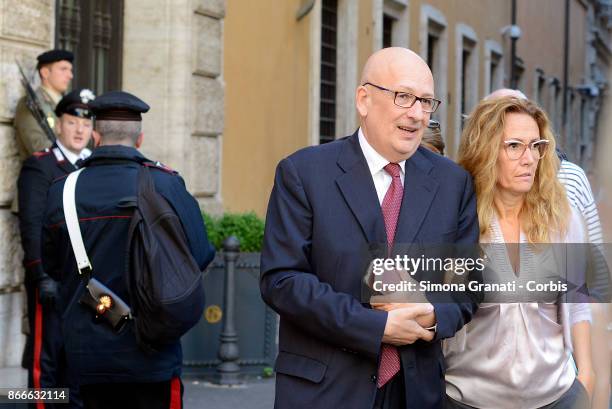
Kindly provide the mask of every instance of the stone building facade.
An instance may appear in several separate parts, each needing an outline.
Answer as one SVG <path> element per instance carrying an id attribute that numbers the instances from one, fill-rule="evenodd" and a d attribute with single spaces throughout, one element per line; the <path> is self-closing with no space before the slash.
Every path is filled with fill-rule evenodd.
<path id="1" fill-rule="evenodd" d="M 564 0 L 341 0 L 149 0 L 5 0 L 0 2 L 0 368 L 18 368 L 22 351 L 21 314 L 23 304 L 21 254 L 16 219 L 9 211 L 19 167 L 12 128 L 15 104 L 23 93 L 15 60 L 32 72 L 37 54 L 60 43 L 76 47 L 86 38 L 98 50 L 84 59 L 89 62 L 103 55 L 114 76 L 112 81 L 98 81 L 96 68 L 89 72 L 77 65 L 80 80 L 91 77 L 97 91 L 116 86 L 138 95 L 152 106 L 144 118 L 144 153 L 180 171 L 204 210 L 213 213 L 251 211 L 264 216 L 277 162 L 295 150 L 352 134 L 358 125 L 353 99 L 363 64 L 372 52 L 388 45 L 406 46 L 418 52 L 432 67 L 438 97 L 444 102 L 434 117 L 440 121 L 450 157 L 455 157 L 464 114 L 469 113 L 481 98 L 496 88 L 512 85 L 511 72 L 517 76 L 518 87 L 547 110 L 571 158 L 591 171 L 604 130 L 598 129 L 599 120 L 609 109 L 609 71 L 611 58 L 612 0 L 568 0 L 570 14 L 566 25 Z M 516 22 L 522 34 L 516 42 L 515 66 L 511 66 L 512 3 L 516 4 Z M 0 369 L 0 386 L 24 379 Z M 90 4 L 113 4 L 116 14 L 108 17 Z M 88 11 L 94 28 L 87 26 L 74 13 Z M 119 24 L 110 31 L 104 25 L 111 21 Z M 566 54 L 568 63 L 567 76 L 562 68 Z M 569 42 L 565 44 L 565 27 L 569 27 Z M 112 37 L 110 48 L 99 45 Z"/>
<path id="2" fill-rule="evenodd" d="M 458 1 L 438 0 L 260 0 L 256 4 L 229 0 L 224 43 L 226 91 L 226 130 L 224 134 L 222 173 L 224 208 L 234 211 L 254 210 L 263 216 L 274 175 L 274 166 L 282 158 L 300 147 L 321 143 L 353 133 L 359 125 L 354 104 L 354 94 L 365 59 L 374 51 L 389 45 L 409 47 L 419 53 L 430 64 L 434 77 L 436 94 L 443 102 L 433 117 L 440 121 L 449 156 L 454 159 L 459 143 L 463 116 L 471 111 L 481 98 L 496 88 L 511 86 L 511 72 L 518 77 L 518 87 L 530 98 L 537 100 L 549 114 L 562 145 L 572 159 L 591 172 L 595 159 L 593 152 L 603 134 L 596 126 L 604 111 L 608 109 L 609 79 L 607 73 L 612 55 L 610 36 L 612 2 L 605 0 L 568 0 L 569 18 L 566 24 L 565 0 L 464 0 Z M 516 44 L 514 72 L 512 68 L 512 3 L 516 5 L 515 24 L 521 32 Z M 244 172 L 243 164 L 263 164 L 252 171 Z M 566 111 L 563 115 L 563 89 L 567 91 Z M 566 54 L 568 62 L 567 76 L 563 68 Z M 565 44 L 565 26 L 570 40 Z"/>
<path id="3" fill-rule="evenodd" d="M 152 108 L 143 118 L 144 154 L 178 170 L 187 182 L 188 188 L 207 212 L 219 213 L 223 210 L 220 189 L 221 154 L 224 125 L 223 31 L 225 15 L 225 0 L 129 0 L 122 3 L 120 31 L 121 42 L 119 87 L 144 99 Z M 16 217 L 10 211 L 10 204 L 14 196 L 19 164 L 12 126 L 15 106 L 23 92 L 15 62 L 20 62 L 27 72 L 33 72 L 37 54 L 58 45 L 60 24 L 69 27 L 75 43 L 90 27 L 78 26 L 80 18 L 64 21 L 62 16 L 85 10 L 87 5 L 79 1 L 44 0 L 0 1 L 0 386 L 24 385 L 24 372 L 19 370 L 24 338 L 20 331 L 23 306 L 21 251 Z M 94 45 L 101 40 L 94 35 Z"/>

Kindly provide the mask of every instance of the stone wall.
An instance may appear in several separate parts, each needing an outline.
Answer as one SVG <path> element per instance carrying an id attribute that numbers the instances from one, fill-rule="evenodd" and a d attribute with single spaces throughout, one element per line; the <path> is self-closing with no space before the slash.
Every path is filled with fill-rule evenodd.
<path id="1" fill-rule="evenodd" d="M 155 0 L 153 7 L 150 0 L 131 0 L 125 3 L 124 25 L 123 76 L 123 88 L 145 99 L 152 109 L 143 116 L 145 139 L 142 149 L 147 156 L 163 162 L 179 171 L 186 181 L 188 189 L 195 196 L 206 211 L 218 214 L 223 210 L 220 187 L 221 143 L 224 126 L 224 84 L 222 76 L 223 22 L 225 11 L 224 0 Z"/>
<path id="2" fill-rule="evenodd" d="M 34 73 L 35 57 L 53 44 L 54 26 L 54 0 L 24 0 L 18 1 L 0 0 L 0 387 L 25 385 L 25 373 L 19 369 L 24 340 L 21 330 L 24 296 L 22 289 L 23 271 L 21 264 L 22 254 L 16 217 L 10 212 L 10 205 L 15 194 L 15 183 L 19 170 L 19 164 L 12 125 L 16 103 L 23 94 L 15 61 L 19 61 L 28 74 Z"/>
<path id="3" fill-rule="evenodd" d="M 125 2 L 124 20 L 123 69 L 123 88 L 141 97 L 151 105 L 151 111 L 144 116 L 145 143 L 143 147 L 144 153 L 177 169 L 184 177 L 188 187 L 207 211 L 219 214 L 222 210 L 220 183 L 220 167 L 221 137 L 224 127 L 224 85 L 222 74 L 223 21 L 225 13 L 225 0 L 131 0 Z M 24 382 L 23 372 L 18 371 L 24 339 L 21 333 L 21 323 L 23 312 L 23 270 L 21 266 L 22 254 L 16 218 L 9 210 L 15 193 L 15 183 L 19 170 L 19 166 L 12 125 L 16 103 L 23 94 L 15 61 L 19 61 L 29 74 L 34 72 L 35 57 L 54 44 L 55 16 L 55 0 L 0 0 L 0 386 L 21 386 Z"/>

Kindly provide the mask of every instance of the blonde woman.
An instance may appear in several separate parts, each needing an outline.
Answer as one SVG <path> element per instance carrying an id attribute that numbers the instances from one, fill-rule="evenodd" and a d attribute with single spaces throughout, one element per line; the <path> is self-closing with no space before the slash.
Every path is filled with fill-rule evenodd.
<path id="1" fill-rule="evenodd" d="M 568 408 L 588 408 L 594 381 L 590 351 L 590 310 L 588 304 L 554 304 L 542 302 L 483 303 L 473 318 L 456 337 L 447 340 L 445 346 L 447 408 L 527 408 L 563 409 Z M 481 242 L 496 244 L 503 254 L 492 268 L 511 275 L 519 280 L 529 276 L 540 267 L 534 261 L 538 256 L 531 245 L 541 243 L 584 243 L 586 235 L 583 223 L 577 212 L 571 209 L 564 190 L 556 176 L 559 164 L 555 151 L 555 141 L 546 115 L 537 105 L 527 100 L 506 97 L 481 102 L 470 116 L 463 131 L 459 152 L 459 163 L 472 174 L 476 190 Z M 577 374 L 571 359 L 573 353 Z"/>

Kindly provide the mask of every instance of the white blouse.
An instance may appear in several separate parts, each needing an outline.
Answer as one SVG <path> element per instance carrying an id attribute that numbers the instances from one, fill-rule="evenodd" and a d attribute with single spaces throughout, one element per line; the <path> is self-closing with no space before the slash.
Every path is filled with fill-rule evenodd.
<path id="1" fill-rule="evenodd" d="M 561 397 L 571 386 L 575 378 L 575 372 L 571 359 L 571 326 L 578 322 L 591 320 L 589 304 L 580 304 L 536 302 L 504 302 L 483 302 L 473 317 L 454 337 L 444 341 L 443 347 L 446 364 L 446 393 L 452 398 L 467 405 L 482 409 L 529 409 L 547 405 Z M 516 280 L 518 285 L 536 277 L 542 267 L 543 260 L 526 245 L 520 246 L 520 265 L 518 275 L 514 273 L 505 250 L 503 234 L 496 217 L 491 225 L 490 246 L 485 245 L 490 266 L 496 275 Z M 559 243 L 587 243 L 586 230 L 580 214 L 573 209 L 567 235 Z M 521 232 L 520 244 L 527 244 L 526 236 Z"/>

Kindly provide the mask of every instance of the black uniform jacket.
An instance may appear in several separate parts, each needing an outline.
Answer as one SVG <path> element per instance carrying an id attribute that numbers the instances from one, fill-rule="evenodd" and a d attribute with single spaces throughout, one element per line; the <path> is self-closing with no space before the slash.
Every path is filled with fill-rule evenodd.
<path id="1" fill-rule="evenodd" d="M 122 206 L 126 199 L 136 196 L 138 168 L 146 163 L 151 167 L 156 189 L 172 206 L 182 223 L 192 253 L 202 271 L 214 257 L 214 250 L 209 242 L 198 203 L 187 191 L 183 180 L 176 172 L 148 160 L 135 148 L 114 145 L 99 147 L 82 165 L 86 168 L 79 177 L 76 188 L 76 206 L 85 247 L 93 268 L 93 276 L 127 302 L 129 298 L 126 286 L 126 252 L 128 229 L 133 210 Z M 43 263 L 47 272 L 60 283 L 62 293 L 63 329 L 68 366 L 72 375 L 77 376 L 82 384 L 114 382 L 161 382 L 180 375 L 182 352 L 180 342 L 166 346 L 157 353 L 147 354 L 138 348 L 132 321 L 116 334 L 108 324 L 94 319 L 93 311 L 78 302 L 85 289 L 83 280 L 79 277 L 65 222 L 62 199 L 65 178 L 55 181 L 50 190 L 43 234 Z"/>
<path id="2" fill-rule="evenodd" d="M 26 283 L 34 283 L 45 276 L 41 262 L 41 237 L 44 213 L 46 208 L 48 191 L 54 180 L 65 176 L 76 169 L 65 157 L 59 147 L 55 143 L 51 148 L 36 152 L 24 162 L 18 180 L 19 223 L 24 254 L 23 262 L 26 270 Z"/>

